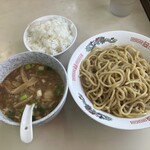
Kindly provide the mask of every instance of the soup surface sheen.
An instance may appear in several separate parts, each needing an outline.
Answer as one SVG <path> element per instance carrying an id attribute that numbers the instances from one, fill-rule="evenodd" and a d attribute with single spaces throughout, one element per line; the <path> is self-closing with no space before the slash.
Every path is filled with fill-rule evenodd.
<path id="1" fill-rule="evenodd" d="M 4 114 L 10 118 L 11 119 L 17 122 L 20 122 L 22 114 L 24 110 L 26 104 L 31 104 L 35 103 L 35 105 L 33 115 L 33 121 L 37 120 L 47 115 L 48 114 L 57 106 L 63 95 L 64 90 L 64 86 L 63 82 L 61 78 L 57 72 L 51 68 L 47 66 L 39 64 L 27 64 L 25 65 L 20 67 L 10 73 L 0 85 L 0 108 Z"/>

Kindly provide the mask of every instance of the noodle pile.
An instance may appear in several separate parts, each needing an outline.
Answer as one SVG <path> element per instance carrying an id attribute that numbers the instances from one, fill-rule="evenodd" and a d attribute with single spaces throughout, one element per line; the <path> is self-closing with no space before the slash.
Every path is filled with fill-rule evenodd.
<path id="1" fill-rule="evenodd" d="M 99 110 L 102 110 L 118 117 L 124 117 L 129 118 L 142 116 L 147 114 L 147 111 L 150 110 L 150 65 L 140 54 L 134 47 L 130 45 L 120 46 L 113 45 L 113 46 L 102 49 L 97 47 L 93 49 L 90 53 L 83 61 L 80 66 L 80 75 L 81 83 L 88 99 L 92 102 L 94 107 Z"/>

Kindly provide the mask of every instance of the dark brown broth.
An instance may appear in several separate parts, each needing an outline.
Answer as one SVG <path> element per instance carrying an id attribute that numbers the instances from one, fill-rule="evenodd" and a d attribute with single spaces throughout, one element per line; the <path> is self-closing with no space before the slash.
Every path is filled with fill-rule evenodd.
<path id="1" fill-rule="evenodd" d="M 39 64 L 28 64 L 19 68 L 18 68 L 9 74 L 0 86 L 0 108 L 3 112 L 6 115 L 11 119 L 15 121 L 20 122 L 22 114 L 26 104 L 30 104 L 35 103 L 35 105 L 33 115 L 33 121 L 41 118 L 45 116 L 51 112 L 58 104 L 63 95 L 64 89 L 64 85 L 62 80 L 57 72 L 53 69 L 47 66 Z"/>

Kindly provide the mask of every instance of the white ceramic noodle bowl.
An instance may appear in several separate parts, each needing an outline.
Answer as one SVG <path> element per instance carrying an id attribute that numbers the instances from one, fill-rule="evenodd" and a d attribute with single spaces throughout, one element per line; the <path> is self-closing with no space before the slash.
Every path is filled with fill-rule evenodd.
<path id="1" fill-rule="evenodd" d="M 4 62 L 0 64 L 0 83 L 5 79 L 7 75 L 17 68 L 23 65 L 31 63 L 36 63 L 46 65 L 52 68 L 57 71 L 57 72 L 61 77 L 64 83 L 64 93 L 62 98 L 56 108 L 46 116 L 38 120 L 32 122 L 34 123 L 31 124 L 36 125 L 40 125 L 52 120 L 53 118 L 57 116 L 57 115 L 61 110 L 66 100 L 66 98 L 68 90 L 68 83 L 66 71 L 63 65 L 55 58 L 49 55 L 43 53 L 37 52 L 24 52 L 15 55 L 11 57 Z M 2 113 L 1 109 L 0 112 L 0 120 L 8 124 L 13 125 L 19 126 L 20 124 L 10 119 Z"/>
<path id="2" fill-rule="evenodd" d="M 109 31 L 111 32 L 107 32 L 96 35 L 88 39 L 79 46 L 72 56 L 69 63 L 68 68 L 68 73 L 69 79 L 68 77 L 69 84 L 69 88 L 74 99 L 78 106 L 90 117 L 96 121 L 103 124 L 108 126 L 111 127 L 119 129 L 132 130 L 146 128 L 150 127 L 150 112 L 145 116 L 137 118 L 122 118 L 116 117 L 112 115 L 99 110 L 95 109 L 90 101 L 86 96 L 84 92 L 80 82 L 79 73 L 80 65 L 82 61 L 90 52 L 94 46 L 103 47 L 107 46 L 111 44 L 123 45 L 132 44 L 135 48 L 136 49 L 140 51 L 144 57 L 144 58 L 150 62 L 150 38 L 146 37 L 146 36 L 131 32 L 125 31 Z M 76 87 L 76 90 L 74 90 L 74 87 Z"/>

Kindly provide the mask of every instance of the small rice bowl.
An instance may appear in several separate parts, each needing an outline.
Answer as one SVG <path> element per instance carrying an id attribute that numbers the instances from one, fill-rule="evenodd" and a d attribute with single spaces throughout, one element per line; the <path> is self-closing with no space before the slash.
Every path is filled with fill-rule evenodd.
<path id="1" fill-rule="evenodd" d="M 30 24 L 25 31 L 24 36 L 24 42 L 27 49 L 31 51 L 36 51 L 46 53 L 54 56 L 67 50 L 74 42 L 76 38 L 76 28 L 74 24 L 68 19 L 64 17 L 58 16 L 46 16 L 37 19 Z"/>

